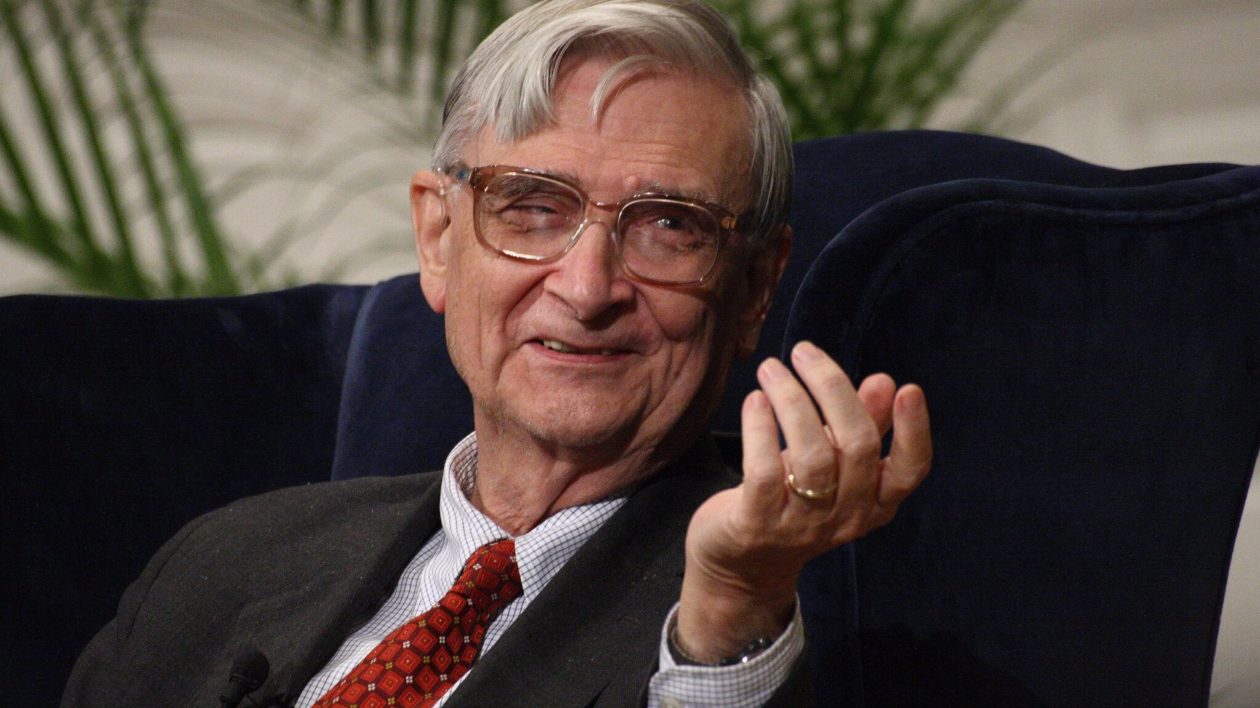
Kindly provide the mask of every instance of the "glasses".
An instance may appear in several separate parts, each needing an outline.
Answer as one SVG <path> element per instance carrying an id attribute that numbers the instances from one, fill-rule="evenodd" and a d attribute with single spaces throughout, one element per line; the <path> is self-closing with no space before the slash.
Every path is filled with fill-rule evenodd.
<path id="1" fill-rule="evenodd" d="M 474 199 L 474 228 L 480 242 L 486 247 L 512 259 L 543 264 L 558 259 L 572 248 L 592 220 L 586 216 L 590 206 L 617 213 L 611 234 L 619 257 L 627 272 L 639 280 L 660 284 L 678 285 L 702 283 L 714 270 L 723 241 L 736 231 L 741 218 L 719 205 L 699 200 L 654 193 L 638 193 L 618 202 L 599 202 L 591 199 L 582 189 L 561 178 L 524 168 L 496 165 L 471 168 L 460 163 L 440 171 L 470 186 Z"/>

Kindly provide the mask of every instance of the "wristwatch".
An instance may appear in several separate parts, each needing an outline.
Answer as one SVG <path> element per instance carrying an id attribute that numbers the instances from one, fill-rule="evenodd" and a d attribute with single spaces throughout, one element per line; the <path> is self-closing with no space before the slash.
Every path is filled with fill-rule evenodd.
<path id="1" fill-rule="evenodd" d="M 740 652 L 735 655 L 724 658 L 715 663 L 702 662 L 690 656 L 683 651 L 676 639 L 675 633 L 677 625 L 675 620 L 669 628 L 667 644 L 672 657 L 677 664 L 695 666 L 710 666 L 723 667 L 746 663 L 762 653 L 773 644 L 774 640 L 766 636 L 758 637 L 742 648 Z"/>

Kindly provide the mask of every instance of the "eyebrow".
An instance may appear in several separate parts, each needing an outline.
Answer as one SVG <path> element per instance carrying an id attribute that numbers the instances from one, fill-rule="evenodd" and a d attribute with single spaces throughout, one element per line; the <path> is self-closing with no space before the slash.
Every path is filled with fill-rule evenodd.
<path id="1" fill-rule="evenodd" d="M 721 202 L 712 196 L 696 190 L 683 189 L 673 185 L 667 185 L 660 182 L 652 181 L 640 185 L 640 188 L 633 194 L 643 194 L 648 193 L 671 197 L 683 198 L 716 204 Z M 584 190 L 589 189 L 578 176 L 568 171 L 555 171 L 548 169 L 539 169 L 538 172 L 558 178 L 578 186 Z"/>
<path id="2" fill-rule="evenodd" d="M 659 182 L 651 182 L 641 186 L 639 193 L 655 193 L 675 197 L 680 197 L 710 203 L 718 203 L 719 200 L 714 197 L 695 190 L 687 190 L 678 188 L 674 186 L 665 185 Z"/>

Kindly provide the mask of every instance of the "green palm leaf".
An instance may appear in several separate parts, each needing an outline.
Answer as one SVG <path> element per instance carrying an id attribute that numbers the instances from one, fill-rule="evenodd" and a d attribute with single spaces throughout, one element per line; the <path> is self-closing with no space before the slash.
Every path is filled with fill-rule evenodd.
<path id="1" fill-rule="evenodd" d="M 247 166 L 212 190 L 190 147 L 190 129 L 145 40 L 146 22 L 161 0 L 0 0 L 0 67 L 10 66 L 0 109 L 0 237 L 52 267 L 75 289 L 138 297 L 229 293 L 287 283 L 298 276 L 282 260 L 354 197 L 396 177 L 369 168 L 339 173 L 347 159 L 389 146 L 422 153 L 432 143 L 441 101 L 454 72 L 468 52 L 512 11 L 523 5 L 522 0 L 267 0 L 235 6 L 280 28 L 322 41 L 327 65 L 377 110 L 372 125 L 318 154 Z M 786 0 L 772 5 L 751 0 L 714 0 L 783 95 L 796 140 L 862 130 L 920 127 L 932 123 L 937 106 L 954 91 L 977 53 L 1023 1 L 1017 0 Z M 294 199 L 273 233 L 251 235 L 252 249 L 233 245 L 216 217 L 219 206 L 279 177 L 330 188 L 305 192 L 331 194 L 315 200 Z M 1015 91 L 1049 62 L 1033 61 L 996 89 L 966 128 L 982 131 L 1000 123 Z M 337 275 L 378 251 L 375 245 L 323 270 Z"/>
<path id="2" fill-rule="evenodd" d="M 0 108 L 0 143 L 4 173 L 16 189 L 0 192 L 0 235 L 54 267 L 64 280 L 78 289 L 132 297 L 237 293 L 239 285 L 202 179 L 189 154 L 181 122 L 156 71 L 138 27 L 142 17 L 112 3 L 79 2 L 67 13 L 67 3 L 50 0 L 0 0 L 0 33 L 10 48 L 21 90 L 9 89 Z M 139 225 L 152 222 L 159 263 L 147 264 L 141 252 Z M 181 242 L 196 241 L 201 272 L 188 271 Z M 182 228 L 170 217 L 170 200 L 183 201 L 189 218 Z M 14 134 L 11 118 L 26 111 L 37 129 Z M 127 141 L 106 139 L 120 122 Z M 131 188 L 135 174 L 144 184 L 138 199 Z"/>

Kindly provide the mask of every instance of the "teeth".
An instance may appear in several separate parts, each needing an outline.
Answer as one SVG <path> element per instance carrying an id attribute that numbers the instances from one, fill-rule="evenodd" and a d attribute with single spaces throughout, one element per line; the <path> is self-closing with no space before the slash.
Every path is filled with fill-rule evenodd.
<path id="1" fill-rule="evenodd" d="M 578 350 L 564 343 L 557 340 L 543 339 L 542 343 L 545 347 L 551 350 L 564 353 L 578 353 Z M 611 349 L 599 349 L 596 353 L 602 356 L 612 356 L 615 352 Z"/>

